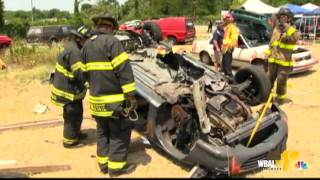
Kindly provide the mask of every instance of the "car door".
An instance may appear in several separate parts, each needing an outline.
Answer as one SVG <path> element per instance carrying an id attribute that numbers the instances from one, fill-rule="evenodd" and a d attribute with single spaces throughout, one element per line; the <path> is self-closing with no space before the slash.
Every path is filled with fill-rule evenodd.
<path id="1" fill-rule="evenodd" d="M 239 68 L 244 67 L 248 65 L 248 59 L 246 58 L 244 58 L 248 52 L 248 45 L 245 40 L 242 34 L 240 34 L 238 38 L 238 47 L 234 49 L 233 55 L 233 59 L 232 66 L 235 67 Z"/>
<path id="2" fill-rule="evenodd" d="M 248 43 L 245 40 L 244 36 L 248 36 L 251 34 L 250 23 L 250 22 L 246 20 L 242 20 L 237 22 L 237 27 L 238 27 L 240 31 L 238 39 L 238 48 L 235 48 L 233 54 L 233 59 L 232 66 L 237 67 L 243 67 L 247 66 L 247 60 L 243 58 L 245 56 L 242 54 L 246 54 L 249 47 Z"/>

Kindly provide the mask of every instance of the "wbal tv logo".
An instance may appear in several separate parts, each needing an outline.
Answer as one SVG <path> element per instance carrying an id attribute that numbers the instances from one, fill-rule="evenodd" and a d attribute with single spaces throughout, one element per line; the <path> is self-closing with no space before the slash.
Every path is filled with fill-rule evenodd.
<path id="1" fill-rule="evenodd" d="M 258 160 L 258 167 L 261 168 L 273 170 L 281 170 L 281 168 L 277 167 L 277 165 L 276 160 Z"/>
<path id="2" fill-rule="evenodd" d="M 281 159 L 279 160 L 258 160 L 258 167 L 261 168 L 271 170 L 306 170 L 308 169 L 308 165 L 306 162 L 299 160 L 300 156 L 300 153 L 297 151 L 284 151 L 281 155 Z"/>

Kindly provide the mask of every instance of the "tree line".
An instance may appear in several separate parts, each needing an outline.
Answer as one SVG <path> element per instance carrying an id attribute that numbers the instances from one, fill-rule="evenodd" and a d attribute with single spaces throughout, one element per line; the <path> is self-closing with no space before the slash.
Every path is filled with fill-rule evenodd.
<path id="1" fill-rule="evenodd" d="M 210 19 L 215 19 L 219 18 L 221 10 L 227 10 L 227 9 L 240 7 L 246 0 L 127 0 L 124 4 L 120 5 L 117 0 L 98 0 L 96 4 L 90 4 L 85 0 L 74 0 L 74 11 L 71 13 L 67 11 L 62 11 L 58 9 L 45 10 L 41 10 L 34 8 L 30 11 L 6 11 L 4 5 L 3 0 L 0 0 L 0 33 L 8 33 L 13 35 L 24 36 L 26 30 L 29 26 L 34 25 L 63 24 L 69 24 L 75 27 L 85 24 L 90 26 L 92 22 L 90 20 L 92 16 L 101 12 L 107 12 L 117 17 L 120 22 L 135 19 L 144 19 L 157 17 L 176 16 L 186 16 L 193 17 L 195 22 L 199 24 L 205 23 Z M 317 4 L 320 4 L 320 0 L 262 0 L 270 5 L 277 6 L 285 4 L 289 2 L 300 5 L 310 2 Z M 32 16 L 34 20 L 32 23 Z"/>

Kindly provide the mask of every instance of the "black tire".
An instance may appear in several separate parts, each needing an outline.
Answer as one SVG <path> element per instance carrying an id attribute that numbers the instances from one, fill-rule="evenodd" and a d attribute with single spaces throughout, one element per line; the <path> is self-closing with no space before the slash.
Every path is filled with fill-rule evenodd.
<path id="1" fill-rule="evenodd" d="M 171 36 L 169 37 L 168 38 L 168 43 L 173 45 L 177 44 L 177 41 L 175 37 Z"/>
<path id="2" fill-rule="evenodd" d="M 158 24 L 154 22 L 146 22 L 143 27 L 143 29 L 149 32 L 153 40 L 157 42 L 161 41 L 163 39 L 162 34 L 162 32 Z"/>
<path id="3" fill-rule="evenodd" d="M 10 47 L 10 44 L 2 44 L 1 46 L 0 44 L 0 49 L 3 49 L 1 48 L 5 49 Z"/>
<path id="4" fill-rule="evenodd" d="M 268 70 L 268 68 L 266 60 L 265 61 L 263 60 L 259 60 L 255 61 L 251 64 L 254 66 L 262 70 L 263 71 L 267 72 Z"/>
<path id="5" fill-rule="evenodd" d="M 213 62 L 210 56 L 207 52 L 201 52 L 200 55 L 200 61 L 205 64 L 208 65 L 213 65 Z"/>
<path id="6" fill-rule="evenodd" d="M 246 96 L 245 100 L 247 104 L 252 105 L 250 106 L 255 106 L 267 101 L 268 98 L 271 91 L 271 84 L 268 78 L 266 73 L 262 70 L 254 66 L 251 66 L 240 69 L 236 74 L 235 77 L 235 81 L 238 85 L 244 82 L 249 79 L 250 81 L 251 79 L 251 84 L 247 88 L 242 91 Z"/>

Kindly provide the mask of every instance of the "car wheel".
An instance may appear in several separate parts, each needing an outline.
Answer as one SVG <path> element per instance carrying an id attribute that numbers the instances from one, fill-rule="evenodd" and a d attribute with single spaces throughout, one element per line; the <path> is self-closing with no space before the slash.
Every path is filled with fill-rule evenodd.
<path id="1" fill-rule="evenodd" d="M 162 32 L 159 26 L 159 25 L 154 22 L 146 22 L 143 27 L 144 30 L 148 31 L 154 41 L 158 42 L 162 40 L 163 39 L 162 34 Z"/>
<path id="2" fill-rule="evenodd" d="M 262 70 L 263 71 L 267 72 L 268 70 L 268 68 L 267 63 L 262 60 L 261 61 L 253 62 L 252 65 Z"/>
<path id="3" fill-rule="evenodd" d="M 170 36 L 169 38 L 168 36 L 168 40 L 167 40 L 169 44 L 174 45 L 178 42 L 177 41 L 175 37 Z"/>
<path id="4" fill-rule="evenodd" d="M 212 59 L 211 59 L 210 55 L 206 52 L 201 52 L 200 55 L 200 61 L 207 65 L 213 65 Z"/>
<path id="5" fill-rule="evenodd" d="M 169 154 L 173 157 L 179 160 L 183 160 L 190 151 L 194 144 L 195 140 L 199 138 L 201 133 L 199 129 L 198 123 L 195 119 L 189 120 L 182 118 L 183 116 L 187 117 L 188 113 L 196 113 L 194 112 L 187 112 L 179 105 L 163 104 L 159 110 L 158 116 L 156 121 L 155 132 L 157 139 L 160 143 L 161 148 L 165 150 Z M 186 131 L 181 131 L 182 129 L 178 127 L 188 127 Z"/>
<path id="6" fill-rule="evenodd" d="M 255 106 L 267 101 L 268 98 L 271 91 L 271 84 L 268 78 L 266 73 L 262 70 L 254 66 L 249 66 L 251 67 L 246 67 L 238 71 L 235 76 L 235 82 L 238 84 L 244 83 L 250 80 L 250 84 L 243 89 L 242 92 L 245 96 L 244 101 L 250 105 Z"/>

